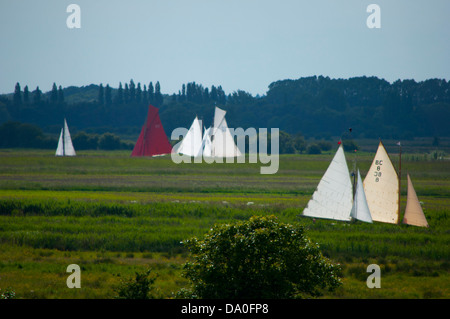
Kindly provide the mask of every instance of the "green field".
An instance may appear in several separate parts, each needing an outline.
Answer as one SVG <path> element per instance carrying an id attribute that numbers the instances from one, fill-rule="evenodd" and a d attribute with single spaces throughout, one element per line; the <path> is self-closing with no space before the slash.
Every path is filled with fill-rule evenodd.
<path id="1" fill-rule="evenodd" d="M 181 274 L 182 266 L 189 254 L 180 242 L 193 236 L 201 236 L 215 224 L 247 219 L 254 215 L 276 215 L 282 222 L 304 224 L 309 237 L 319 244 L 325 255 L 343 266 L 343 286 L 334 293 L 325 293 L 324 298 L 449 298 L 450 276 L 450 218 L 450 163 L 449 159 L 437 160 L 423 154 L 404 154 L 402 165 L 402 212 L 406 204 L 406 170 L 410 174 L 430 226 L 429 229 L 403 225 L 351 223 L 303 218 L 301 214 L 334 154 L 310 155 L 281 155 L 278 174 L 260 175 L 261 163 L 251 164 L 174 164 L 169 156 L 153 158 L 131 158 L 129 151 L 93 151 L 79 152 L 75 158 L 56 158 L 53 151 L 27 150 L 0 150 L 0 289 L 14 289 L 17 298 L 114 298 L 113 287 L 123 278 L 150 267 L 159 275 L 155 283 L 158 298 L 172 298 L 174 293 L 188 284 Z M 346 154 L 350 169 L 356 159 L 363 178 L 372 162 L 374 153 Z M 381 289 L 370 289 L 366 287 L 367 267 L 370 263 L 381 266 Z M 69 264 L 78 264 L 81 268 L 81 289 L 70 289 L 65 285 L 68 274 L 66 269 Z M 395 166 L 398 159 L 394 153 L 391 157 Z"/>

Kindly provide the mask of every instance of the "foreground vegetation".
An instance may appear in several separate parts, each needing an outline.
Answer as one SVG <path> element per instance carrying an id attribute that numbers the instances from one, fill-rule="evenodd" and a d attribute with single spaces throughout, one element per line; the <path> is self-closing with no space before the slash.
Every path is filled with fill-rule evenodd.
<path id="1" fill-rule="evenodd" d="M 152 296 L 158 298 L 173 298 L 175 293 L 189 284 L 181 275 L 182 267 L 189 257 L 187 249 L 181 242 L 194 236 L 200 238 L 216 224 L 225 224 L 258 216 L 275 215 L 282 222 L 304 226 L 308 237 L 318 244 L 325 256 L 343 266 L 343 286 L 332 293 L 325 293 L 324 298 L 446 298 L 450 297 L 449 228 L 448 210 L 450 212 L 449 162 L 426 159 L 420 154 L 406 156 L 401 168 L 409 171 L 430 226 L 426 228 L 402 225 L 351 223 L 309 219 L 300 216 L 320 178 L 326 169 L 333 154 L 281 156 L 279 173 L 272 175 L 259 175 L 260 164 L 172 164 L 170 157 L 152 158 L 129 158 L 129 152 L 81 152 L 77 158 L 55 158 L 52 152 L 42 151 L 1 151 L 0 165 L 0 289 L 14 289 L 17 298 L 114 298 L 114 289 L 123 279 L 147 268 L 158 274 Z M 78 264 L 81 268 L 81 289 L 68 289 L 66 284 L 68 264 Z M 367 289 L 367 266 L 374 263 L 381 266 L 381 289 Z M 358 154 L 358 165 L 364 177 L 370 165 L 373 153 Z M 402 182 L 402 195 L 406 195 L 406 183 Z M 350 153 L 347 157 L 351 169 L 353 159 Z M 402 197 L 402 210 L 406 206 Z"/>

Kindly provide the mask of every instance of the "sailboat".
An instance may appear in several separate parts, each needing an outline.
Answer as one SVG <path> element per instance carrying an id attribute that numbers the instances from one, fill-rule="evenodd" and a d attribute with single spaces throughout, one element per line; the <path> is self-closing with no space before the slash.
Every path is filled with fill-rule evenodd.
<path id="1" fill-rule="evenodd" d="M 388 223 L 397 224 L 399 219 L 399 179 L 396 171 L 382 142 L 380 141 L 376 154 L 369 170 L 364 180 L 364 189 L 368 205 L 373 221 Z"/>
<path id="2" fill-rule="evenodd" d="M 76 153 L 74 148 L 72 142 L 69 130 L 66 119 L 64 119 L 64 123 L 63 127 L 61 131 L 55 156 L 76 156 Z"/>
<path id="3" fill-rule="evenodd" d="M 351 217 L 355 219 L 355 220 L 359 220 L 364 222 L 371 223 L 373 222 L 371 215 L 370 210 L 368 206 L 360 173 L 358 168 L 357 177 L 357 181 L 355 194 L 351 213 Z"/>
<path id="4" fill-rule="evenodd" d="M 415 191 L 409 174 L 407 174 L 408 187 L 407 194 L 407 202 L 403 222 L 405 224 L 424 227 L 429 227 L 416 193 Z"/>
<path id="5" fill-rule="evenodd" d="M 319 183 L 312 197 L 303 211 L 304 216 L 338 220 L 345 221 L 350 221 L 353 204 L 353 188 L 342 144 L 341 143 L 338 149 L 328 168 Z"/>
<path id="6" fill-rule="evenodd" d="M 203 143 L 202 134 L 202 130 L 200 122 L 196 116 L 189 130 L 186 134 L 177 150 L 178 153 L 186 155 L 195 157 L 202 156 L 202 149 Z"/>
<path id="7" fill-rule="evenodd" d="M 233 137 L 225 119 L 226 111 L 216 107 L 212 127 L 204 128 L 204 132 L 202 136 L 201 120 L 200 122 L 196 116 L 190 128 L 177 148 L 176 152 L 182 154 L 195 157 L 211 157 L 228 158 L 237 157 L 242 155 L 239 149 L 236 145 Z"/>
<path id="8" fill-rule="evenodd" d="M 171 154 L 172 148 L 166 135 L 160 119 L 159 112 L 157 108 L 149 104 L 149 106 L 147 117 L 137 141 L 131 154 L 132 157 L 141 156 L 155 156 L 167 154 Z"/>
<path id="9" fill-rule="evenodd" d="M 203 156 L 210 157 L 212 156 L 212 150 L 211 135 L 210 134 L 211 128 L 206 129 L 205 127 L 204 131 L 202 143 Z"/>
<path id="10" fill-rule="evenodd" d="M 231 157 L 238 157 L 242 155 L 239 149 L 235 143 L 234 138 L 229 129 L 225 117 L 226 111 L 223 110 L 215 106 L 215 111 L 213 127 L 210 129 L 211 139 L 211 156 L 216 157 L 220 157 L 224 158 Z"/>

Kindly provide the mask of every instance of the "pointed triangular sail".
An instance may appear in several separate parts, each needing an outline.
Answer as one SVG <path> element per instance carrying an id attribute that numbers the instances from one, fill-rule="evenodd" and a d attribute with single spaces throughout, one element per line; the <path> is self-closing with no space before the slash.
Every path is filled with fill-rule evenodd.
<path id="1" fill-rule="evenodd" d="M 334 157 L 327 170 L 320 181 L 317 188 L 307 206 L 303 212 L 304 216 L 347 221 L 351 220 L 351 212 L 353 200 L 353 194 L 352 185 L 345 156 L 342 145 L 338 149 Z"/>
<path id="2" fill-rule="evenodd" d="M 403 223 L 406 224 L 424 227 L 429 227 L 416 193 L 410 178 L 409 174 L 407 175 L 408 185 L 407 202 L 404 216 Z"/>
<path id="3" fill-rule="evenodd" d="M 74 156 L 76 155 L 75 150 L 72 143 L 71 137 L 68 126 L 66 120 L 64 120 L 64 155 L 67 156 Z"/>
<path id="4" fill-rule="evenodd" d="M 63 146 L 64 148 L 63 134 L 64 128 L 62 128 L 61 131 L 59 138 L 57 149 L 55 155 L 58 156 L 64 156 L 64 151 Z"/>
<path id="5" fill-rule="evenodd" d="M 202 155 L 202 131 L 200 123 L 197 117 L 196 117 L 193 122 L 189 130 L 186 134 L 181 143 L 177 151 L 178 153 L 190 156 L 197 157 Z"/>
<path id="6" fill-rule="evenodd" d="M 202 153 L 204 157 L 210 157 L 212 156 L 211 145 L 211 138 L 210 134 L 211 128 L 205 129 L 207 128 L 205 128 L 203 136 L 202 147 L 203 151 Z"/>
<path id="7" fill-rule="evenodd" d="M 356 219 L 362 221 L 366 222 L 371 223 L 373 222 L 371 216 L 371 214 L 367 203 L 362 181 L 361 176 L 358 169 L 358 175 L 355 195 L 353 203 L 353 207 L 351 212 L 351 216 Z"/>
<path id="8" fill-rule="evenodd" d="M 398 175 L 383 145 L 380 140 L 378 149 L 374 159 L 364 181 L 364 190 L 373 221 L 397 224 L 399 213 L 398 208 L 399 192 Z"/>
<path id="9" fill-rule="evenodd" d="M 216 129 L 220 127 L 222 123 L 222 122 L 225 118 L 226 111 L 221 109 L 217 107 L 215 107 L 214 119 L 213 126 L 213 132 L 211 133 L 215 134 Z"/>
<path id="10" fill-rule="evenodd" d="M 219 157 L 237 157 L 242 155 L 235 143 L 234 138 L 229 129 L 226 122 L 225 117 L 226 111 L 219 109 L 221 108 L 216 107 L 215 109 L 214 122 L 212 144 L 212 156 Z"/>
<path id="11" fill-rule="evenodd" d="M 172 148 L 166 135 L 159 116 L 158 109 L 150 104 L 149 106 L 147 118 L 143 127 L 133 150 L 131 156 L 153 156 L 167 154 L 171 154 Z"/>

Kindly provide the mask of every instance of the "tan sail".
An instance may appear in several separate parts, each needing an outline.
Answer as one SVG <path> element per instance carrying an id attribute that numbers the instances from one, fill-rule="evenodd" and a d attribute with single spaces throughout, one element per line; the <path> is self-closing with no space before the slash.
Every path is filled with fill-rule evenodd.
<path id="1" fill-rule="evenodd" d="M 381 141 L 380 141 L 377 152 L 364 181 L 364 190 L 373 221 L 397 224 L 399 219 L 399 207 L 398 203 L 399 197 L 399 192 L 398 175 Z"/>
<path id="2" fill-rule="evenodd" d="M 424 227 L 429 227 L 416 193 L 410 178 L 409 174 L 407 175 L 408 185 L 407 202 L 404 216 L 403 223 L 406 224 Z"/>

